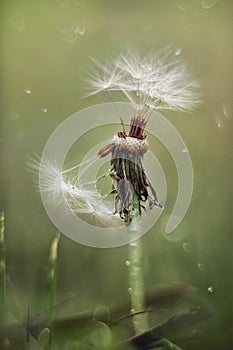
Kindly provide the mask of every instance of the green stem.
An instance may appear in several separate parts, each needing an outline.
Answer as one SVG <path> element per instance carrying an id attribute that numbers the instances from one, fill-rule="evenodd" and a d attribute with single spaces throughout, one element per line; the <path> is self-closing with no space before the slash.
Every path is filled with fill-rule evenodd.
<path id="1" fill-rule="evenodd" d="M 5 349 L 6 343 L 6 257 L 5 240 L 4 236 L 5 230 L 5 219 L 4 212 L 1 212 L 0 215 L 0 345 L 2 345 L 2 348 Z"/>
<path id="2" fill-rule="evenodd" d="M 131 308 L 132 313 L 141 311 L 145 310 L 145 295 L 143 274 L 142 265 L 142 251 L 141 240 L 139 239 L 129 244 L 129 260 L 128 264 L 129 270 L 129 291 L 131 298 Z M 148 321 L 148 317 L 146 313 L 142 313 L 133 317 L 133 322 L 135 334 L 139 334 L 147 330 L 148 330 L 149 326 Z M 132 230 L 135 223 L 132 223 L 131 230 Z M 137 221 L 137 218 L 133 219 Z"/>
<path id="3" fill-rule="evenodd" d="M 52 342 L 54 334 L 54 307 L 56 303 L 57 280 L 57 259 L 58 245 L 60 238 L 60 233 L 57 233 L 57 234 L 53 241 L 51 245 L 50 251 L 50 255 L 49 276 L 49 301 L 48 318 L 49 338 L 47 349 L 50 350 L 52 347 Z"/>

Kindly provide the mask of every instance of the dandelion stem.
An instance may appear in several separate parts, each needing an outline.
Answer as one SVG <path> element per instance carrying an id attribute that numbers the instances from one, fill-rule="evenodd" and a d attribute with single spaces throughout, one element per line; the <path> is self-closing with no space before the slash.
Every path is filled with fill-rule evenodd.
<path id="1" fill-rule="evenodd" d="M 56 301 L 57 279 L 57 258 L 58 246 L 60 238 L 60 233 L 57 233 L 57 234 L 52 243 L 50 249 L 50 256 L 49 261 L 50 259 L 49 270 L 49 298 L 48 319 L 48 327 L 50 331 L 49 334 L 49 339 L 47 347 L 47 350 L 50 350 L 52 347 L 52 342 L 54 334 L 54 308 Z"/>
<path id="2" fill-rule="evenodd" d="M 142 251 L 141 240 L 139 239 L 134 241 L 129 244 L 129 290 L 131 298 L 131 313 L 139 313 L 145 309 L 145 295 L 143 274 L 142 265 Z M 149 327 L 147 313 L 141 313 L 133 317 L 133 321 L 134 329 L 136 335 L 148 330 Z M 136 225 L 132 224 L 132 231 L 134 231 L 138 223 Z"/>
<path id="3" fill-rule="evenodd" d="M 4 212 L 1 212 L 0 215 L 0 342 L 1 348 L 5 349 L 6 345 L 6 256 L 5 241 L 4 237 L 5 229 L 5 219 Z"/>

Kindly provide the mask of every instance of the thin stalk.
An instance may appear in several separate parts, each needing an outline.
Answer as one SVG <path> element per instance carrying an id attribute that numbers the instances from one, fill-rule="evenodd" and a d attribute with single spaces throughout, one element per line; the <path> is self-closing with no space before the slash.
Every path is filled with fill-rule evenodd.
<path id="1" fill-rule="evenodd" d="M 48 318 L 49 338 L 47 348 L 47 350 L 50 350 L 52 347 L 52 343 L 54 335 L 54 307 L 56 303 L 57 280 L 57 260 L 58 246 L 60 238 L 60 233 L 57 233 L 57 234 L 52 243 L 50 248 L 49 269 L 49 299 Z"/>
<path id="2" fill-rule="evenodd" d="M 137 312 L 138 314 L 133 317 L 133 321 L 134 329 L 136 335 L 148 330 L 149 326 L 147 313 L 140 313 L 145 310 L 146 306 L 145 305 L 145 294 L 143 273 L 142 264 L 142 251 L 141 240 L 139 239 L 129 244 L 129 265 L 128 263 L 129 271 L 129 291 L 131 298 L 131 310 L 132 314 Z M 135 221 L 138 221 L 136 217 L 134 222 L 130 226 L 132 231 L 131 234 L 133 234 L 137 229 L 137 225 L 139 225 Z"/>
<path id="3" fill-rule="evenodd" d="M 0 215 L 0 346 L 1 344 L 4 350 L 6 346 L 6 255 L 5 240 L 4 236 L 5 230 L 5 219 L 4 212 L 1 212 Z"/>

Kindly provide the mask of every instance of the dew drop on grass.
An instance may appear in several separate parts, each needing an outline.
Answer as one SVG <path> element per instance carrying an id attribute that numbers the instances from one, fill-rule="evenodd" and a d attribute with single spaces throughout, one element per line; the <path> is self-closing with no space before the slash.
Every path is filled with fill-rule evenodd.
<path id="1" fill-rule="evenodd" d="M 45 114 L 46 112 L 47 114 L 48 110 L 47 108 L 43 108 L 42 110 Z"/>
<path id="2" fill-rule="evenodd" d="M 186 242 L 184 242 L 182 246 L 185 252 L 191 252 L 192 250 L 192 245 L 190 243 Z"/>
<path id="3" fill-rule="evenodd" d="M 131 264 L 129 260 L 126 260 L 125 263 L 126 266 L 130 266 L 130 264 Z"/>
<path id="4" fill-rule="evenodd" d="M 205 264 L 201 263 L 199 263 L 197 264 L 199 271 L 204 272 L 206 272 L 206 268 Z"/>
<path id="5" fill-rule="evenodd" d="M 183 148 L 182 151 L 184 153 L 188 153 L 189 152 L 188 148 Z"/>
<path id="6" fill-rule="evenodd" d="M 133 289 L 132 288 L 128 288 L 128 293 L 131 295 L 133 291 Z"/>

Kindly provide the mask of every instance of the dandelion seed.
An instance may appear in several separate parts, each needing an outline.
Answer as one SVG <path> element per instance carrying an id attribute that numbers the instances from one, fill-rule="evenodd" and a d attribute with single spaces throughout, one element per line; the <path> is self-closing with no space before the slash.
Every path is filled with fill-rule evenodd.
<path id="1" fill-rule="evenodd" d="M 91 184 L 96 184 L 95 180 L 91 183 L 83 183 L 81 186 L 82 179 L 78 178 L 77 174 L 74 174 L 74 170 L 80 167 L 81 163 L 69 169 L 61 171 L 58 166 L 56 160 L 44 159 L 42 162 L 32 158 L 28 163 L 30 169 L 35 170 L 40 173 L 40 191 L 44 199 L 49 202 L 55 207 L 59 206 L 61 204 L 65 204 L 66 212 L 64 215 L 68 215 L 74 213 L 78 215 L 82 215 L 82 217 L 92 224 L 96 226 L 108 227 L 109 225 L 113 227 L 118 227 L 122 225 L 121 221 L 118 216 L 113 216 L 113 211 L 111 205 L 103 200 L 106 199 L 94 188 L 87 188 Z M 89 162 L 93 162 L 92 158 Z"/>
<path id="2" fill-rule="evenodd" d="M 187 70 L 186 66 L 173 57 L 170 49 L 168 52 L 163 52 L 155 55 L 141 56 L 137 53 L 130 52 L 126 55 L 122 54 L 117 58 L 108 61 L 104 63 L 93 60 L 95 66 L 90 73 L 90 78 L 88 82 L 90 86 L 91 90 L 89 94 L 95 94 L 103 90 L 114 91 L 121 91 L 131 103 L 137 106 L 141 106 L 141 116 L 145 115 L 152 110 L 168 109 L 175 110 L 192 110 L 199 101 L 199 96 L 197 93 L 198 86 L 197 82 L 193 81 Z M 182 49 L 178 49 L 175 55 L 179 55 Z"/>

